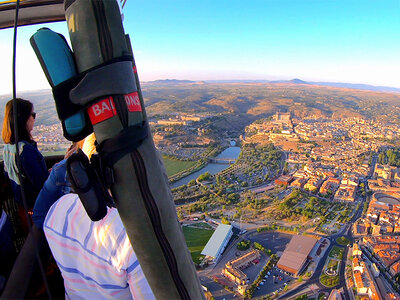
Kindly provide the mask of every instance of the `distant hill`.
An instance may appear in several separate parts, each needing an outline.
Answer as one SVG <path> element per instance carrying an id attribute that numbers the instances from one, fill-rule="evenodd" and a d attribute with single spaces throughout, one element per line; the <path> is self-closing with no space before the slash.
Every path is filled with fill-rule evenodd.
<path id="1" fill-rule="evenodd" d="M 158 115 L 173 114 L 178 112 L 195 113 L 206 113 L 219 114 L 224 113 L 241 114 L 246 117 L 259 118 L 269 116 L 278 111 L 291 112 L 293 116 L 301 118 L 312 116 L 342 118 L 340 117 L 363 116 L 367 118 L 377 118 L 394 121 L 400 121 L 400 94 L 371 91 L 335 87 L 321 86 L 295 79 L 287 82 L 282 81 L 273 83 L 255 81 L 237 82 L 226 82 L 220 83 L 213 81 L 202 85 L 184 84 L 164 86 L 160 85 L 147 86 L 143 89 L 148 115 Z"/>
<path id="2" fill-rule="evenodd" d="M 376 86 L 364 84 L 355 84 L 347 83 L 327 82 L 310 82 L 308 83 L 323 86 L 339 87 L 343 88 L 347 88 L 363 90 L 375 91 L 390 92 L 395 92 L 400 93 L 400 88 L 389 87 L 381 86 Z"/>
<path id="3" fill-rule="evenodd" d="M 270 83 L 283 83 L 300 84 L 309 84 L 309 83 L 299 79 L 295 78 L 296 79 L 288 80 L 282 80 L 274 81 L 270 81 Z"/>
<path id="4" fill-rule="evenodd" d="M 166 79 L 164 80 L 159 80 L 143 82 L 143 85 L 169 85 L 186 84 L 200 84 L 205 82 L 199 81 L 182 80 L 172 79 Z"/>
<path id="5" fill-rule="evenodd" d="M 374 91 L 389 92 L 393 92 L 400 93 L 400 88 L 389 87 L 385 86 L 378 86 L 363 84 L 342 83 L 340 82 L 313 82 L 311 81 L 307 82 L 296 78 L 291 80 L 272 80 L 274 81 L 268 80 L 208 80 L 204 82 L 211 83 L 279 83 L 306 84 L 324 86 L 344 88 L 348 88 L 362 90 Z"/>
<path id="6" fill-rule="evenodd" d="M 36 125 L 51 125 L 59 122 L 58 117 L 56 113 L 55 104 L 53 98 L 52 91 L 49 89 L 45 89 L 46 90 L 29 91 L 17 93 L 17 97 L 27 99 L 33 103 L 35 112 L 37 112 L 37 116 Z M 3 121 L 5 104 L 11 99 L 12 95 L 0 95 L 0 127 L 2 127 L 2 123 Z"/>
<path id="7" fill-rule="evenodd" d="M 329 117 L 337 118 L 355 116 L 362 116 L 366 118 L 376 118 L 386 121 L 400 122 L 400 94 L 391 92 L 382 92 L 357 89 L 350 89 L 348 83 L 341 87 L 319 85 L 313 82 L 305 82 L 299 79 L 271 83 L 263 81 L 229 82 L 201 82 L 170 79 L 142 83 L 142 89 L 147 113 L 150 117 L 160 115 L 175 115 L 179 113 L 222 115 L 236 116 L 236 120 L 232 124 L 240 120 L 241 125 L 256 119 L 270 116 L 278 111 L 289 112 L 298 118 L 313 117 Z M 56 113 L 54 101 L 50 90 L 19 93 L 17 96 L 32 100 L 38 115 L 36 125 L 50 125 L 59 122 Z M 10 99 L 11 95 L 2 95 L 0 99 L 0 122 L 2 122 L 5 103 Z"/>

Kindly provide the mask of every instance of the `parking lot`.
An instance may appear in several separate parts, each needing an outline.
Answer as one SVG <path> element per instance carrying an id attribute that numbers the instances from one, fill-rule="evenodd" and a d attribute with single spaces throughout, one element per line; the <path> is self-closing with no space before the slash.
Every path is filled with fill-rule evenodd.
<path id="1" fill-rule="evenodd" d="M 259 233 L 252 233 L 246 238 L 253 242 L 257 242 L 267 249 L 270 249 L 274 254 L 284 251 L 292 236 L 291 234 L 276 232 L 263 232 Z M 254 293 L 254 296 L 261 296 L 272 293 L 279 289 L 283 290 L 287 282 L 294 279 L 275 268 L 270 271 L 270 274 Z M 216 276 L 222 280 L 224 284 L 236 290 L 237 286 L 225 277 L 221 275 L 222 268 L 225 266 L 226 262 L 242 254 L 247 251 L 238 251 L 236 247 L 236 240 L 227 250 L 219 262 L 214 267 L 211 272 L 207 272 L 208 281 L 214 276 Z M 262 268 L 266 263 L 269 257 L 262 253 L 259 263 L 250 266 L 242 271 L 247 275 L 251 283 L 255 280 Z M 229 299 L 235 299 L 234 295 L 226 293 L 222 286 L 218 284 L 210 284 L 212 285 L 207 285 L 214 296 L 216 300 Z"/>
<path id="2" fill-rule="evenodd" d="M 253 242 L 257 242 L 267 249 L 269 249 L 275 254 L 278 252 L 282 252 L 284 251 L 286 246 L 290 241 L 292 237 L 292 235 L 291 234 L 276 232 L 261 232 L 259 233 L 255 233 L 249 238 Z"/>
<path id="3" fill-rule="evenodd" d="M 263 282 L 261 282 L 259 286 L 255 291 L 253 295 L 255 297 L 256 297 L 276 292 L 282 291 L 286 285 L 294 280 L 291 276 L 280 270 L 275 267 L 270 271 L 270 275 L 266 278 L 265 277 Z"/>
<path id="4" fill-rule="evenodd" d="M 254 281 L 259 274 L 263 267 L 267 262 L 269 258 L 265 254 L 261 253 L 261 256 L 259 260 L 259 263 L 251 265 L 247 268 L 242 270 L 247 276 L 251 284 Z"/>

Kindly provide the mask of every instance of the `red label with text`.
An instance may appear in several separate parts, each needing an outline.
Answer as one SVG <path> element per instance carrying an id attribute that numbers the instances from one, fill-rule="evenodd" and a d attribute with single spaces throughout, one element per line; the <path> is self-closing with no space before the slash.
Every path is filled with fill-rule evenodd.
<path id="1" fill-rule="evenodd" d="M 108 98 L 102 100 L 88 108 L 88 114 L 90 118 L 92 124 L 94 125 L 110 118 L 116 115 L 117 115 L 113 99 L 112 97 L 108 97 Z"/>
<path id="2" fill-rule="evenodd" d="M 139 99 L 138 92 L 135 92 L 125 95 L 124 96 L 128 109 L 129 112 L 141 112 L 142 110 L 141 104 Z"/>

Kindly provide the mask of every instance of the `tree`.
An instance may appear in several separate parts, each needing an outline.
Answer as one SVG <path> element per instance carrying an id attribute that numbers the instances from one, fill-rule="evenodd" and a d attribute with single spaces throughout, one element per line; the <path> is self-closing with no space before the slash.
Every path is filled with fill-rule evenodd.
<path id="1" fill-rule="evenodd" d="M 225 217 L 222 217 L 221 222 L 223 224 L 230 225 L 231 224 L 229 220 Z"/>
<path id="2" fill-rule="evenodd" d="M 209 172 L 205 172 L 205 173 L 200 175 L 197 179 L 197 180 L 201 182 L 201 181 L 205 181 L 210 179 L 211 175 Z"/>
<path id="3" fill-rule="evenodd" d="M 246 240 L 239 242 L 237 245 L 237 249 L 242 251 L 245 250 L 249 249 L 250 247 L 250 240 Z"/>
<path id="4" fill-rule="evenodd" d="M 187 185 L 189 186 L 193 186 L 196 185 L 196 182 L 194 178 L 193 180 L 189 181 Z"/>
<path id="5" fill-rule="evenodd" d="M 283 173 L 286 174 L 287 174 L 289 170 L 288 167 L 288 162 L 285 162 L 283 169 Z"/>
<path id="6" fill-rule="evenodd" d="M 181 220 L 185 217 L 184 216 L 182 210 L 178 210 L 177 213 L 178 219 Z"/>

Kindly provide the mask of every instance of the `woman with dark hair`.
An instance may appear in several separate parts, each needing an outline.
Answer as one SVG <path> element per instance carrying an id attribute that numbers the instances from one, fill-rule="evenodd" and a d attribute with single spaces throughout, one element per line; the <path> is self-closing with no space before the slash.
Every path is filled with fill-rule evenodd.
<path id="1" fill-rule="evenodd" d="M 15 200 L 22 209 L 22 204 L 21 183 L 18 175 L 20 171 L 29 213 L 31 213 L 36 198 L 44 183 L 48 176 L 48 172 L 44 158 L 39 151 L 36 144 L 33 139 L 31 133 L 35 122 L 36 114 L 33 110 L 33 104 L 29 101 L 16 98 L 17 110 L 18 146 L 22 170 L 18 170 L 16 158 L 16 137 L 14 125 L 13 99 L 6 104 L 2 132 L 2 138 L 5 144 L 3 155 L 5 171 L 10 179 Z"/>

